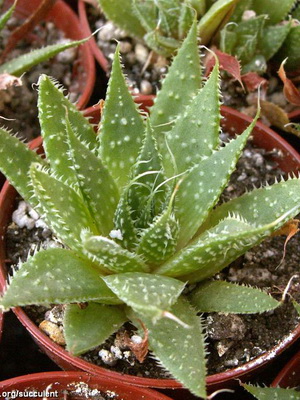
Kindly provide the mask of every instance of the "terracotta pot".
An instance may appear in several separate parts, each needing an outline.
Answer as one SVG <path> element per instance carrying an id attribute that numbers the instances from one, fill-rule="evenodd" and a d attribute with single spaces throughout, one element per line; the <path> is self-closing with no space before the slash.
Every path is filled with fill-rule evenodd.
<path id="1" fill-rule="evenodd" d="M 93 56 L 89 44 L 86 43 L 78 48 L 78 60 L 75 61 L 73 69 L 72 79 L 78 81 L 80 96 L 76 106 L 80 109 L 83 109 L 87 104 L 94 88 L 95 78 L 95 65 Z M 45 19 L 48 21 L 52 21 L 57 28 L 64 32 L 65 36 L 70 39 L 76 40 L 88 37 L 89 33 L 84 30 L 81 26 L 78 18 L 74 11 L 62 0 L 57 0 Z M 15 15 L 21 18 L 26 18 L 38 7 L 42 0 L 18 0 Z M 13 0 L 6 0 L 6 5 L 13 3 Z"/>
<path id="2" fill-rule="evenodd" d="M 288 114 L 289 119 L 294 121 L 296 122 L 300 122 L 300 108 L 297 109 L 293 111 Z"/>
<path id="3" fill-rule="evenodd" d="M 286 388 L 290 387 L 291 388 L 300 386 L 300 352 L 298 352 L 286 365 L 281 371 L 278 375 L 273 382 L 271 386 L 274 387 L 280 386 L 281 387 Z"/>
<path id="4" fill-rule="evenodd" d="M 137 386 L 144 386 L 158 388 L 161 390 L 172 389 L 177 389 L 172 396 L 174 398 L 183 399 L 193 398 L 188 395 L 186 390 L 183 395 L 179 389 L 182 389 L 181 384 L 173 380 L 167 379 L 166 380 L 160 379 L 144 378 L 126 375 L 121 374 L 89 363 L 78 357 L 73 356 L 67 352 L 61 347 L 53 342 L 43 333 L 38 328 L 29 318 L 21 308 L 15 308 L 14 312 L 33 337 L 37 343 L 49 357 L 61 367 L 66 370 L 83 370 L 92 374 L 104 377 L 110 379 L 115 379 L 120 382 L 133 384 Z M 218 389 L 231 386 L 237 383 L 236 379 L 248 380 L 261 369 L 271 362 L 298 338 L 300 337 L 300 324 L 296 329 L 287 336 L 281 343 L 262 355 L 240 367 L 229 370 L 225 372 L 213 375 L 207 378 L 208 389 L 210 392 Z M 300 170 L 300 155 L 284 140 L 276 133 L 259 122 L 258 122 L 253 131 L 254 144 L 269 151 L 275 148 L 281 150 L 282 157 L 276 159 L 280 168 L 286 172 L 295 172 Z M 14 202 L 16 194 L 15 190 L 6 182 L 0 194 L 0 235 L 2 238 L 5 233 L 5 229 L 10 220 L 12 212 L 15 206 Z M 222 107 L 222 113 L 223 117 L 222 122 L 223 128 L 232 135 L 241 133 L 251 122 L 251 118 L 227 107 Z M 6 272 L 4 260 L 5 260 L 5 244 L 3 240 L 0 243 L 0 257 L 1 261 L 0 279 L 0 283 L 5 284 Z M 99 107 L 95 106 L 85 111 L 85 115 L 90 117 L 93 123 L 99 122 Z M 41 138 L 36 138 L 30 145 L 31 148 L 41 147 Z"/>
<path id="5" fill-rule="evenodd" d="M 104 54 L 99 47 L 93 35 L 93 37 L 89 40 L 89 44 L 93 54 L 98 63 L 107 76 L 109 75 L 109 64 Z M 78 0 L 78 8 L 79 18 L 82 26 L 87 35 L 91 35 L 92 34 L 87 15 L 87 4 L 82 0 Z M 153 98 L 153 95 L 146 95 L 138 94 L 134 96 L 137 103 L 141 103 L 149 101 Z"/>
<path id="6" fill-rule="evenodd" d="M 104 392 L 108 391 L 116 393 L 121 400 L 172 400 L 168 397 L 151 389 L 138 388 L 101 377 L 95 377 L 83 372 L 63 372 L 48 372 L 32 374 L 10 379 L 0 382 L 0 395 L 13 390 L 23 392 L 32 392 L 47 390 L 53 393 L 49 393 L 49 398 L 65 399 L 64 392 L 66 390 L 74 390 L 74 384 L 81 382 L 87 384 L 89 390 L 97 389 L 100 391 Z M 87 398 L 86 396 L 81 394 L 81 396 L 75 396 L 71 399 Z M 23 399 L 24 397 L 18 396 L 16 397 L 10 397 L 16 399 Z M 59 393 L 54 393 L 56 391 Z"/>

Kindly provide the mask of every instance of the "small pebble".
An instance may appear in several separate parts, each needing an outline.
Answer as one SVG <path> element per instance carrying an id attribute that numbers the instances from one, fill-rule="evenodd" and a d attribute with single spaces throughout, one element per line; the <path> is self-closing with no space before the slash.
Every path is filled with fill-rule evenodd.
<path id="1" fill-rule="evenodd" d="M 149 95 L 152 94 L 152 86 L 150 82 L 146 80 L 142 80 L 141 83 L 140 87 L 141 93 L 145 95 Z"/>
<path id="2" fill-rule="evenodd" d="M 141 64 L 145 64 L 148 58 L 149 53 L 148 49 L 144 46 L 142 44 L 138 43 L 135 47 L 135 52 L 136 58 Z"/>
<path id="3" fill-rule="evenodd" d="M 45 320 L 40 323 L 39 328 L 49 336 L 51 340 L 60 345 L 66 345 L 65 340 L 63 332 L 62 327 L 60 327 L 54 323 L 46 320 Z"/>
<path id="4" fill-rule="evenodd" d="M 132 44 L 130 42 L 126 41 L 120 41 L 119 43 L 120 53 L 125 54 L 129 53 L 130 51 L 131 53 L 132 48 Z"/>

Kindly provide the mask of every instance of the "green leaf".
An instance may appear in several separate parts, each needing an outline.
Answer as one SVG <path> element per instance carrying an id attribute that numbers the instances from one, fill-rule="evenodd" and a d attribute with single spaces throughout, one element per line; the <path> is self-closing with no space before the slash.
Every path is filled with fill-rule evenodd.
<path id="1" fill-rule="evenodd" d="M 195 8 L 193 10 L 193 6 L 195 6 L 199 9 L 196 12 L 201 15 L 204 13 L 205 5 L 203 0 L 199 1 L 190 1 L 189 0 L 187 4 L 182 4 L 179 20 L 177 23 L 178 25 L 178 38 L 183 39 L 186 35 L 192 25 L 194 17 L 195 17 Z M 195 4 L 190 4 L 193 3 Z"/>
<path id="2" fill-rule="evenodd" d="M 170 204 L 166 211 L 154 220 L 152 225 L 148 229 L 143 231 L 139 245 L 136 250 L 137 254 L 142 255 L 149 265 L 155 266 L 161 264 L 175 253 L 178 239 L 179 225 L 173 212 L 172 204 Z"/>
<path id="3" fill-rule="evenodd" d="M 73 128 L 66 117 L 67 130 L 66 130 L 70 147 L 70 153 L 76 174 L 80 189 L 99 230 L 106 237 L 113 228 L 113 219 L 119 198 L 119 194 L 117 186 L 106 167 L 102 164 L 101 160 L 80 141 L 73 132 Z"/>
<path id="4" fill-rule="evenodd" d="M 178 246 L 180 248 L 184 247 L 195 234 L 208 215 L 210 211 L 217 202 L 227 183 L 231 174 L 234 170 L 237 162 L 249 136 L 256 123 L 258 114 L 254 120 L 244 132 L 235 139 L 192 168 L 179 184 L 179 188 L 175 198 L 176 216 L 179 222 L 180 228 Z"/>
<path id="5" fill-rule="evenodd" d="M 299 50 L 300 34 L 300 25 L 291 28 L 291 29 L 279 52 L 275 55 L 275 59 L 281 62 L 286 58 L 288 58 L 285 64 L 285 68 L 292 71 L 300 68 L 300 54 Z"/>
<path id="6" fill-rule="evenodd" d="M 83 243 L 84 248 L 90 253 L 94 256 L 97 261 L 111 271 L 117 273 L 130 272 L 147 271 L 148 269 L 141 258 L 135 253 L 131 253 L 127 250 L 122 248 L 122 247 L 112 240 L 105 237 L 99 236 L 92 236 L 86 233 L 82 235 Z"/>
<path id="7" fill-rule="evenodd" d="M 270 0 L 253 0 L 253 5 L 252 9 L 259 15 L 264 14 L 268 16 L 267 24 L 272 25 L 277 24 L 285 19 L 295 3 L 295 0 L 272 0 L 270 5 Z"/>
<path id="8" fill-rule="evenodd" d="M 189 299 L 191 303 L 198 312 L 242 313 L 240 314 L 260 313 L 271 310 L 279 306 L 281 304 L 266 293 L 258 289 L 246 286 L 238 285 L 229 282 L 221 281 L 210 281 L 200 285 L 190 294 Z"/>
<path id="9" fill-rule="evenodd" d="M 170 310 L 171 306 L 176 302 L 181 293 L 184 288 L 185 284 L 172 278 L 155 275 L 151 274 L 130 272 L 121 274 L 107 276 L 103 278 L 108 287 L 123 301 L 135 311 L 147 316 L 154 320 L 164 317 L 164 312 Z"/>
<path id="10" fill-rule="evenodd" d="M 151 108 L 150 119 L 152 125 L 155 131 L 155 135 L 158 142 L 159 150 L 164 142 L 163 132 L 170 130 L 172 126 L 172 122 L 182 111 L 195 95 L 200 87 L 201 83 L 201 74 L 200 61 L 197 42 L 197 36 L 196 23 L 194 22 L 187 36 L 173 61 L 168 73 L 162 83 L 162 88 L 157 94 L 153 107 Z M 163 158 L 166 155 L 162 154 Z"/>
<path id="11" fill-rule="evenodd" d="M 140 20 L 135 14 L 133 8 L 133 0 L 122 0 L 122 7 L 120 7 L 119 0 L 98 0 L 99 5 L 105 14 L 107 18 L 113 22 L 122 29 L 134 36 L 142 38 L 145 32 Z"/>
<path id="12" fill-rule="evenodd" d="M 245 11 L 253 9 L 252 8 L 253 0 L 241 0 L 243 1 L 239 1 L 236 5 L 233 13 L 230 19 L 230 22 L 234 22 L 239 23 L 242 19 L 242 17 Z"/>
<path id="13" fill-rule="evenodd" d="M 146 130 L 145 137 L 136 163 L 133 168 L 132 174 L 134 178 L 130 183 L 128 189 L 128 203 L 131 208 L 131 216 L 135 223 L 136 227 L 141 228 L 147 228 L 155 216 L 160 213 L 165 200 L 167 185 L 163 185 L 160 190 L 155 190 L 165 179 L 163 172 L 161 157 L 158 151 L 152 128 L 148 119 Z"/>
<path id="14" fill-rule="evenodd" d="M 0 32 L 6 25 L 6 24 L 11 17 L 15 9 L 17 1 L 15 0 L 14 4 L 4 13 L 0 16 Z M 1 3 L 0 6 L 1 8 Z"/>
<path id="15" fill-rule="evenodd" d="M 89 260 L 81 258 L 70 250 L 55 248 L 42 251 L 36 254 L 23 264 L 19 265 L 19 269 L 15 273 L 3 297 L 0 301 L 0 305 L 5 311 L 12 307 L 29 305 L 33 304 L 37 305 L 46 304 L 62 304 L 76 302 L 81 302 L 97 300 L 109 304 L 120 304 L 118 298 L 114 295 L 101 278 L 99 269 L 95 268 Z"/>
<path id="16" fill-rule="evenodd" d="M 30 69 L 34 66 L 53 57 L 59 53 L 67 49 L 78 46 L 86 42 L 89 39 L 84 39 L 82 40 L 74 41 L 67 43 L 50 45 L 46 47 L 34 50 L 28 53 L 24 54 L 9 61 L 5 63 L 0 66 L 0 73 L 8 73 L 17 76 L 19 76 Z"/>
<path id="17" fill-rule="evenodd" d="M 263 224 L 255 223 L 251 224 L 237 216 L 230 216 L 219 222 L 219 224 L 210 229 L 206 229 L 204 233 L 196 238 L 190 245 L 183 249 L 162 266 L 155 271 L 155 273 L 162 274 L 169 276 L 179 276 L 183 279 L 190 282 L 197 282 L 213 276 L 240 256 L 252 247 L 258 244 L 266 237 L 281 227 L 286 222 L 298 213 L 300 209 L 299 200 L 298 203 L 290 202 L 295 204 L 277 218 L 277 213 L 275 210 L 273 215 L 274 219 L 267 223 Z"/>
<path id="18" fill-rule="evenodd" d="M 95 148 L 97 144 L 96 140 L 96 136 L 93 128 L 88 121 L 64 95 L 62 90 L 50 78 L 45 75 L 41 75 L 39 79 L 39 97 L 38 101 L 39 117 L 43 139 L 43 145 L 52 170 L 60 176 L 63 180 L 67 181 L 71 184 L 77 184 L 76 172 L 72 168 L 73 166 L 69 156 L 69 146 L 67 142 L 66 123 L 66 111 L 74 132 L 80 140 L 88 143 L 91 148 Z"/>
<path id="19" fill-rule="evenodd" d="M 261 39 L 258 43 L 258 46 L 265 59 L 268 60 L 273 57 L 283 44 L 283 43 L 291 29 L 293 23 L 289 22 L 289 23 L 283 25 L 269 26 L 264 29 L 263 34 Z"/>
<path id="20" fill-rule="evenodd" d="M 300 315 L 300 304 L 294 301 L 293 300 L 293 304 L 299 315 Z"/>
<path id="21" fill-rule="evenodd" d="M 116 240 L 120 245 L 130 251 L 134 250 L 136 246 L 138 241 L 137 234 L 137 230 L 132 219 L 131 214 L 132 211 L 128 203 L 128 195 L 129 187 L 127 186 L 124 190 L 122 194 L 114 216 L 114 223 L 115 229 L 121 236 L 122 240 Z"/>
<path id="22" fill-rule="evenodd" d="M 157 29 L 155 30 L 150 32 L 145 35 L 144 38 L 145 42 L 147 45 L 149 47 L 157 53 L 162 55 L 165 57 L 170 57 L 179 46 L 180 48 L 180 42 L 174 38 L 161 35 Z"/>
<path id="23" fill-rule="evenodd" d="M 218 31 L 222 26 L 234 9 L 234 7 L 238 0 L 218 0 L 209 9 L 200 20 L 198 24 L 198 33 L 201 40 L 201 44 L 205 45 L 208 44 L 213 37 Z"/>
<path id="24" fill-rule="evenodd" d="M 120 307 L 104 305 L 90 302 L 86 308 L 81 309 L 78 305 L 73 304 L 67 305 L 64 315 L 64 320 L 63 324 L 64 328 L 64 334 L 66 341 L 68 351 L 75 355 L 79 355 L 98 346 L 103 343 L 126 322 L 126 316 Z"/>
<path id="25" fill-rule="evenodd" d="M 166 135 L 166 141 L 169 148 L 164 157 L 164 166 L 168 177 L 172 176 L 185 171 L 201 161 L 204 156 L 208 156 L 219 146 L 220 114 L 219 87 L 219 66 L 217 62 L 207 82 L 190 104 L 186 107 L 184 113 L 177 118 L 174 126 Z"/>
<path id="26" fill-rule="evenodd" d="M 137 159 L 142 142 L 144 131 L 144 122 L 131 95 L 128 90 L 121 68 L 118 48 L 117 48 L 114 59 L 101 122 L 99 139 L 100 141 L 100 152 L 101 158 L 120 188 L 124 187 L 128 182 L 130 178 L 130 171 Z M 123 152 L 126 147 L 126 154 Z"/>
<path id="27" fill-rule="evenodd" d="M 276 387 L 278 388 L 265 388 L 267 387 L 262 388 L 255 386 L 247 384 L 243 384 L 242 386 L 257 399 L 260 400 L 299 400 L 300 398 L 300 393 L 293 389 L 287 389 Z"/>
<path id="28" fill-rule="evenodd" d="M 36 163 L 42 166 L 47 164 L 34 151 L 29 149 L 28 146 L 23 143 L 17 138 L 13 136 L 9 132 L 2 128 L 0 128 L 0 140 L 1 144 L 0 149 L 0 169 L 1 171 L 24 199 L 34 207 L 37 207 L 39 202 L 33 194 L 33 188 L 31 184 L 31 180 L 28 173 L 31 164 Z"/>
<path id="29" fill-rule="evenodd" d="M 230 214 L 238 214 L 250 224 L 260 227 L 270 224 L 275 220 L 292 209 L 300 203 L 300 178 L 291 178 L 286 181 L 276 182 L 271 186 L 267 186 L 263 188 L 254 189 L 254 190 L 219 206 L 211 212 L 208 220 L 203 228 L 208 229 L 213 226 L 214 226 Z M 294 213 L 288 217 L 293 218 Z"/>
<path id="30" fill-rule="evenodd" d="M 30 169 L 30 172 L 35 195 L 38 199 L 41 207 L 44 211 L 47 222 L 59 238 L 72 249 L 76 249 L 82 252 L 81 234 L 82 230 L 87 229 L 95 234 L 99 233 L 91 216 L 81 196 L 73 188 L 50 175 L 36 164 L 33 164 Z"/>
<path id="31" fill-rule="evenodd" d="M 205 356 L 204 335 L 200 317 L 198 317 L 186 298 L 180 297 L 176 304 L 171 308 L 171 312 L 178 318 L 188 325 L 184 327 L 175 321 L 165 318 L 159 320 L 155 323 L 144 314 L 137 316 L 142 320 L 149 332 L 149 346 L 164 368 L 171 372 L 174 378 L 181 383 L 194 394 L 201 397 L 206 398 L 205 381 L 206 372 L 205 361 Z"/>
<path id="32" fill-rule="evenodd" d="M 147 2 L 145 1 L 141 2 L 140 0 L 131 0 L 132 4 L 131 7 L 133 11 L 133 12 L 138 19 L 144 30 L 144 34 L 150 31 L 155 30 L 156 26 L 157 26 L 158 10 L 157 6 L 150 1 L 151 2 Z"/>

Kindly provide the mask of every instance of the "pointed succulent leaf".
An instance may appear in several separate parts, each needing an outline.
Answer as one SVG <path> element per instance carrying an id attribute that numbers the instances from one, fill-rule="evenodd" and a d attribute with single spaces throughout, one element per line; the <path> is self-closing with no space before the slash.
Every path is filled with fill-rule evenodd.
<path id="1" fill-rule="evenodd" d="M 120 307 L 106 305 L 89 302 L 86 308 L 81 308 L 76 304 L 69 304 L 66 308 L 64 315 L 64 320 L 63 324 L 64 328 L 64 334 L 66 341 L 68 351 L 75 355 L 79 355 L 98 346 L 103 343 L 126 322 L 126 316 Z"/>
<path id="2" fill-rule="evenodd" d="M 270 0 L 253 0 L 252 9 L 259 15 L 263 14 L 268 15 L 267 24 L 274 25 L 284 20 L 285 19 L 295 3 L 295 0 L 287 0 L 283 1 L 279 0 L 273 0 L 270 7 Z"/>
<path id="3" fill-rule="evenodd" d="M 132 5 L 131 6 L 133 12 L 138 19 L 140 23 L 144 29 L 144 33 L 149 31 L 156 30 L 155 29 L 157 25 L 157 16 L 158 10 L 156 6 L 151 2 L 136 0 L 131 0 Z"/>
<path id="4" fill-rule="evenodd" d="M 136 250 L 137 254 L 141 254 L 147 262 L 150 265 L 154 266 L 162 263 L 175 253 L 178 239 L 179 226 L 172 209 L 172 204 L 158 217 L 154 220 L 152 225 L 146 230 L 144 230 L 140 240 L 139 245 Z"/>
<path id="5" fill-rule="evenodd" d="M 229 17 L 233 11 L 234 7 L 238 0 L 217 0 L 204 15 L 200 20 L 198 24 L 198 33 L 200 37 L 201 43 L 204 45 L 208 44 L 213 37 L 218 31 Z"/>
<path id="6" fill-rule="evenodd" d="M 86 42 L 87 38 L 82 40 L 74 41 L 67 43 L 50 45 L 43 48 L 37 49 L 13 59 L 5 63 L 0 66 L 0 73 L 8 73 L 16 76 L 20 76 L 34 66 L 53 57 L 59 53 L 70 48 L 78 46 Z"/>
<path id="7" fill-rule="evenodd" d="M 170 310 L 171 306 L 176 302 L 181 293 L 184 288 L 185 284 L 175 279 L 152 274 L 131 272 L 127 273 L 112 275 L 103 277 L 103 279 L 107 285 L 118 297 L 121 300 L 131 307 L 134 311 L 139 312 L 155 320 L 164 317 L 164 312 Z"/>
<path id="8" fill-rule="evenodd" d="M 4 13 L 0 16 L 0 31 L 4 28 L 6 24 L 12 15 L 15 9 L 16 4 L 16 0 L 13 5 Z M 0 6 L 1 8 L 1 3 Z"/>
<path id="9" fill-rule="evenodd" d="M 258 114 L 255 119 L 243 133 L 223 147 L 218 151 L 214 152 L 211 156 L 205 159 L 190 170 L 179 185 L 175 200 L 176 212 L 175 214 L 178 219 L 180 227 L 178 246 L 181 248 L 195 235 L 199 227 L 204 222 L 213 206 L 215 205 L 224 189 L 234 169 L 247 140 L 257 120 Z"/>
<path id="10" fill-rule="evenodd" d="M 294 389 L 287 389 L 278 387 L 274 388 L 270 388 L 264 387 L 262 388 L 257 386 L 246 384 L 241 385 L 258 400 L 300 400 L 300 393 Z"/>
<path id="11" fill-rule="evenodd" d="M 99 233 L 91 216 L 81 196 L 74 189 L 47 173 L 46 170 L 40 168 L 37 164 L 33 164 L 30 169 L 30 172 L 35 195 L 38 199 L 45 216 L 46 221 L 60 239 L 72 249 L 76 249 L 80 251 L 82 249 L 81 236 L 82 229 L 88 229 L 95 234 Z"/>
<path id="12" fill-rule="evenodd" d="M 134 250 L 136 246 L 138 241 L 137 234 L 137 229 L 134 224 L 131 214 L 132 211 L 128 203 L 128 195 L 129 187 L 127 186 L 123 191 L 114 216 L 114 229 L 118 232 L 121 239 L 116 240 L 120 245 L 130 251 Z"/>
<path id="13" fill-rule="evenodd" d="M 45 161 L 26 145 L 3 128 L 0 128 L 0 139 L 1 143 L 0 152 L 0 169 L 1 171 L 24 199 L 34 207 L 37 207 L 39 202 L 33 194 L 33 189 L 28 172 L 31 164 L 36 163 L 42 166 L 46 165 Z"/>
<path id="14" fill-rule="evenodd" d="M 188 326 L 188 328 L 178 324 L 178 322 L 165 318 L 159 320 L 155 323 L 144 314 L 138 314 L 138 318 L 142 320 L 149 332 L 149 346 L 164 368 L 170 372 L 176 380 L 180 382 L 194 394 L 206 399 L 205 382 L 206 369 L 205 362 L 205 357 L 204 334 L 200 318 L 185 298 L 180 297 L 175 305 L 171 308 L 171 312 Z"/>
<path id="15" fill-rule="evenodd" d="M 291 29 L 286 39 L 281 47 L 279 51 L 275 56 L 276 60 L 279 60 L 280 62 L 285 59 L 288 58 L 285 64 L 286 70 L 296 70 L 300 68 L 300 54 L 299 50 L 300 34 L 300 25 L 299 25 L 291 28 Z"/>
<path id="16" fill-rule="evenodd" d="M 123 0 L 121 8 L 119 0 L 97 0 L 102 10 L 108 19 L 125 31 L 134 36 L 139 37 L 143 37 L 145 30 L 142 25 L 140 19 L 135 14 L 133 8 L 133 0 Z"/>
<path id="17" fill-rule="evenodd" d="M 160 155 L 157 148 L 156 142 L 153 136 L 153 130 L 148 120 L 147 124 L 145 136 L 136 164 L 134 165 L 132 175 L 136 178 L 129 184 L 128 195 L 128 203 L 132 211 L 131 216 L 134 221 L 136 221 L 135 225 L 139 228 L 146 228 L 156 215 L 160 213 L 163 204 L 165 200 L 167 186 L 165 185 L 161 186 L 160 190 L 156 191 L 155 190 L 165 179 Z"/>
<path id="18" fill-rule="evenodd" d="M 158 14 L 159 28 L 168 35 L 176 38 L 178 34 L 178 22 L 180 18 L 180 12 L 184 5 L 181 0 L 157 0 L 156 3 L 159 11 Z"/>
<path id="19" fill-rule="evenodd" d="M 98 136 L 100 140 L 100 152 L 102 160 L 110 172 L 120 188 L 124 187 L 128 182 L 130 178 L 130 170 L 136 161 L 142 142 L 144 130 L 144 122 L 131 95 L 128 90 L 121 68 L 119 52 L 118 47 L 114 59 L 103 112 L 100 128 L 101 134 Z M 126 145 L 126 154 L 123 150 Z"/>
<path id="20" fill-rule="evenodd" d="M 79 140 L 74 133 L 73 128 L 66 116 L 66 131 L 70 147 L 70 156 L 72 159 L 78 182 L 85 201 L 88 206 L 99 231 L 106 237 L 113 228 L 113 218 L 119 199 L 119 193 L 115 182 L 106 168 L 102 163 L 100 159 Z"/>
<path id="21" fill-rule="evenodd" d="M 174 52 L 180 45 L 180 41 L 177 40 L 171 37 L 164 36 L 160 34 L 158 30 L 155 30 L 148 33 L 144 36 L 145 43 L 152 49 L 157 53 L 162 55 L 165 57 L 170 57 Z"/>
<path id="22" fill-rule="evenodd" d="M 264 29 L 263 34 L 261 38 L 258 43 L 258 46 L 265 59 L 268 60 L 274 56 L 281 47 L 283 43 L 291 29 L 293 23 L 289 22 L 289 23 L 282 25 L 269 26 Z"/>
<path id="23" fill-rule="evenodd" d="M 191 303 L 198 312 L 242 313 L 240 314 L 259 313 L 268 311 L 277 307 L 281 304 L 266 293 L 259 289 L 223 281 L 210 281 L 200 285 L 188 296 Z"/>
<path id="24" fill-rule="evenodd" d="M 210 277 L 217 273 L 251 248 L 259 243 L 273 232 L 279 229 L 285 223 L 299 213 L 300 207 L 299 202 L 278 218 L 275 217 L 270 223 L 255 225 L 243 220 L 239 217 L 229 217 L 223 220 L 211 229 L 207 230 L 193 241 L 190 245 L 183 249 L 157 270 L 154 272 L 170 276 L 181 276 L 181 278 L 190 282 L 198 282 Z"/>
<path id="25" fill-rule="evenodd" d="M 215 208 L 211 213 L 203 228 L 208 229 L 218 223 L 230 214 L 238 214 L 250 224 L 261 226 L 269 224 L 299 204 L 300 200 L 300 179 L 295 177 L 266 187 L 256 189 L 237 198 L 231 200 Z M 292 214 L 289 218 L 293 218 Z"/>
<path id="26" fill-rule="evenodd" d="M 148 269 L 141 258 L 136 254 L 130 252 L 122 247 L 114 241 L 108 238 L 100 236 L 91 236 L 87 234 L 83 234 L 82 236 L 84 248 L 95 257 L 96 260 L 102 264 L 108 269 L 113 272 L 118 273 L 128 272 L 147 271 Z"/>
<path id="27" fill-rule="evenodd" d="M 39 252 L 24 263 L 18 267 L 20 267 L 16 272 L 3 296 L 0 300 L 0 306 L 5 310 L 15 306 L 50 304 L 62 304 L 76 302 L 83 302 L 96 300 L 108 304 L 120 304 L 119 300 L 107 286 L 101 278 L 99 269 L 95 268 L 89 260 L 80 258 L 77 254 L 65 249 L 54 248 Z"/>
<path id="28" fill-rule="evenodd" d="M 39 117 L 43 139 L 43 145 L 49 162 L 53 171 L 71 184 L 77 183 L 76 173 L 72 168 L 72 163 L 69 156 L 69 147 L 66 138 L 66 110 L 75 134 L 83 141 L 88 143 L 92 148 L 96 148 L 96 136 L 92 127 L 88 121 L 64 95 L 62 90 L 46 75 L 42 75 L 39 79 L 39 97 L 38 101 Z"/>
<path id="29" fill-rule="evenodd" d="M 190 1 L 192 2 L 187 2 L 187 4 L 183 3 L 181 8 L 180 15 L 178 21 L 178 38 L 183 39 L 186 35 L 192 25 L 194 17 L 195 17 L 195 10 L 198 14 L 202 15 L 204 12 L 205 5 L 203 1 Z M 198 10 L 192 8 L 194 6 L 198 8 Z"/>
<path id="30" fill-rule="evenodd" d="M 184 113 L 177 118 L 173 127 L 166 135 L 166 141 L 169 149 L 166 153 L 164 159 L 164 166 L 168 177 L 181 173 L 200 162 L 203 156 L 208 156 L 219 146 L 220 114 L 219 87 L 219 66 L 217 62 L 207 82 L 190 104 L 186 107 Z"/>
<path id="31" fill-rule="evenodd" d="M 158 142 L 159 148 L 164 140 L 162 133 L 171 129 L 171 123 L 191 100 L 197 92 L 201 84 L 201 73 L 200 60 L 198 51 L 196 23 L 194 22 L 187 36 L 174 59 L 167 75 L 162 83 L 162 87 L 156 96 L 154 105 L 151 109 L 150 117 L 151 123 L 155 130 L 156 138 Z"/>

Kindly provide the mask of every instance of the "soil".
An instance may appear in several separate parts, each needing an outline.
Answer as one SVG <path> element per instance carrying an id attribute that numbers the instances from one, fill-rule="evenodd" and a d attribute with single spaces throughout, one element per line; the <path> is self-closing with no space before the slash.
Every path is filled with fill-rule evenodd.
<path id="1" fill-rule="evenodd" d="M 5 120 L 0 123 L 15 132 L 19 133 L 19 137 L 29 141 L 40 135 L 40 129 L 37 116 L 38 115 L 37 102 L 38 93 L 35 85 L 38 79 L 41 74 L 46 74 L 53 77 L 65 87 L 70 94 L 70 100 L 74 101 L 78 100 L 79 94 L 78 80 L 74 79 L 73 74 L 73 66 L 77 64 L 76 60 L 77 56 L 77 48 L 71 48 L 59 54 L 53 58 L 34 67 L 22 76 L 23 85 L 20 87 L 13 87 L 1 92 L 0 109 L 0 115 Z M 16 48 L 9 55 L 5 61 L 23 54 L 37 48 L 43 47 L 47 45 L 69 41 L 64 35 L 63 31 L 58 30 L 52 22 L 44 22 L 37 26 L 32 34 L 20 42 Z M 6 42 L 12 30 L 16 27 L 20 25 L 20 20 L 13 17 L 10 20 L 6 28 L 2 31 L 0 39 L 0 52 L 3 51 Z M 79 65 L 75 68 L 81 68 Z"/>
<path id="2" fill-rule="evenodd" d="M 291 332 L 299 322 L 299 318 L 291 303 L 290 296 L 300 301 L 300 290 L 299 278 L 292 281 L 285 303 L 280 307 L 273 311 L 257 315 L 226 315 L 214 313 L 205 315 L 208 338 L 208 373 L 212 374 L 240 365 L 256 357 L 280 342 L 280 340 Z M 271 237 L 245 254 L 220 273 L 215 278 L 252 285 L 263 288 L 279 300 L 291 277 L 299 273 L 300 250 L 299 233 L 288 242 L 285 260 L 281 262 L 284 247 L 285 237 Z M 283 174 L 272 159 L 272 153 L 261 149 L 256 149 L 249 142 L 230 181 L 222 196 L 221 201 L 226 201 L 230 198 L 241 195 L 246 190 L 252 190 L 254 185 L 259 186 L 267 181 L 270 185 Z M 169 374 L 156 365 L 155 360 L 149 355 L 143 365 L 136 361 L 134 356 L 128 348 L 118 348 L 118 339 L 114 335 L 103 345 L 83 355 L 85 359 L 101 366 L 124 373 L 147 377 L 168 378 Z M 32 240 L 36 246 L 41 240 L 49 244 L 53 238 L 49 237 L 44 238 L 45 232 L 49 233 L 46 228 L 31 229 L 19 228 L 13 223 L 8 228 L 6 237 L 7 241 L 8 258 L 15 262 L 19 257 L 26 260 L 28 252 L 33 250 Z M 51 312 L 43 307 L 26 307 L 25 310 L 38 325 L 44 319 L 61 326 L 61 309 L 54 308 Z M 129 330 L 133 334 L 132 327 L 126 325 L 123 329 Z M 226 134 L 222 139 L 227 140 Z"/>
<path id="3" fill-rule="evenodd" d="M 98 46 L 103 53 L 107 60 L 109 65 L 109 70 L 108 74 L 110 74 L 111 67 L 116 47 L 118 41 L 124 67 L 124 72 L 127 77 L 127 82 L 131 87 L 134 94 L 142 94 L 146 95 L 155 94 L 160 86 L 161 79 L 166 72 L 169 61 L 165 57 L 154 54 L 143 41 L 129 37 L 126 33 L 115 26 L 109 21 L 107 21 L 105 17 L 98 8 L 87 5 L 87 16 L 93 33 L 97 29 L 101 28 L 96 37 L 96 42 Z"/>

